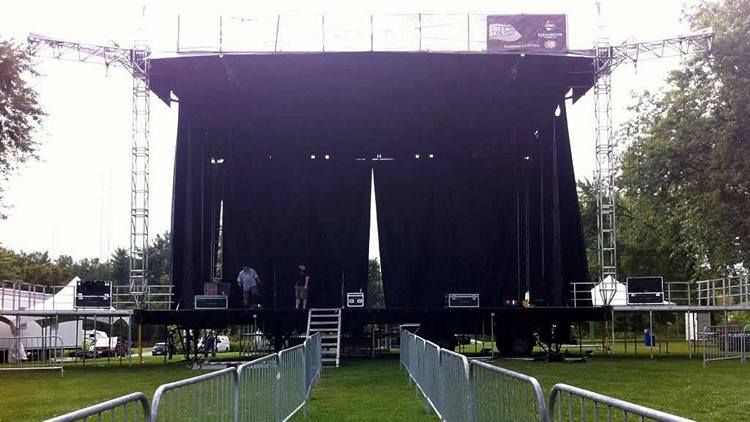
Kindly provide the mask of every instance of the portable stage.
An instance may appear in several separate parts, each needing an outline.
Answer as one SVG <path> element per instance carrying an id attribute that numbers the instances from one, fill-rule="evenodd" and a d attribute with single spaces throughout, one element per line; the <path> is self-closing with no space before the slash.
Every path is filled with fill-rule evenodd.
<path id="1" fill-rule="evenodd" d="M 482 307 L 500 307 L 512 300 L 520 304 L 527 291 L 533 304 L 540 306 L 565 306 L 568 282 L 588 279 L 564 103 L 566 98 L 578 99 L 593 83 L 592 57 L 567 55 L 367 52 L 363 53 L 217 54 L 182 56 L 151 60 L 151 88 L 167 103 L 179 97 L 179 123 L 174 176 L 172 280 L 179 309 L 189 309 L 212 275 L 219 221 L 222 225 L 223 281 L 233 282 L 244 263 L 256 268 L 263 282 L 263 303 L 266 308 L 292 308 L 295 265 L 304 260 L 311 274 L 311 302 L 313 306 L 341 306 L 341 293 L 367 290 L 371 174 L 374 178 L 385 301 L 388 308 L 443 308 L 446 293 L 479 293 Z M 241 305 L 236 285 L 232 283 L 231 308 Z"/>

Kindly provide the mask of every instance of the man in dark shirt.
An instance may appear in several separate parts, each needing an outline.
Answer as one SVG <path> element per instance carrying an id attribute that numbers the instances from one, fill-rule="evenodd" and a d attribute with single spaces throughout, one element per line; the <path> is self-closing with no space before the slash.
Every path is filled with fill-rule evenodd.
<path id="1" fill-rule="evenodd" d="M 302 309 L 306 309 L 307 307 L 309 280 L 310 278 L 305 265 L 300 263 L 298 266 L 298 273 L 295 284 L 295 297 L 296 303 L 295 308 L 298 309 L 300 308 L 300 304 L 302 304 Z"/>

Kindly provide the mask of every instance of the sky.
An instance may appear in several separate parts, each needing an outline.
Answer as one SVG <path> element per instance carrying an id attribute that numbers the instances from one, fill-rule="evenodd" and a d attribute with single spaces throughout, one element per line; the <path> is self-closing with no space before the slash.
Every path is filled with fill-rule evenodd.
<path id="1" fill-rule="evenodd" d="M 131 100 L 131 78 L 125 70 L 89 64 L 40 59 L 37 67 L 43 76 L 31 81 L 48 116 L 37 134 L 40 160 L 24 164 L 3 184 L 7 219 L 0 221 L 0 246 L 25 251 L 48 251 L 52 258 L 62 255 L 107 258 L 115 248 L 129 246 Z M 23 41 L 30 31 L 60 39 L 106 45 L 112 42 L 128 47 L 137 38 L 146 38 L 156 56 L 174 53 L 177 43 L 177 15 L 180 14 L 180 44 L 196 46 L 213 43 L 218 37 L 215 28 L 220 14 L 228 23 L 224 44 L 241 50 L 245 43 L 229 23 L 244 21 L 236 18 L 265 16 L 259 22 L 273 22 L 275 15 L 289 15 L 286 28 L 298 26 L 289 23 L 316 21 L 321 14 L 329 15 L 328 26 L 347 21 L 369 22 L 369 16 L 417 13 L 495 14 L 512 13 L 565 13 L 568 17 L 568 45 L 572 48 L 590 48 L 595 40 L 596 17 L 594 0 L 458 1 L 432 0 L 426 1 L 382 0 L 375 2 L 284 0 L 271 2 L 185 1 L 154 1 L 148 2 L 9 0 L 0 16 L 0 37 Z M 688 26 L 681 18 L 685 0 L 602 0 L 611 43 L 652 40 L 690 33 Z M 150 236 L 170 230 L 173 157 L 176 137 L 177 106 L 169 107 L 152 95 L 151 106 L 151 169 Z M 634 94 L 644 90 L 659 91 L 668 72 L 680 64 L 677 58 L 621 66 L 612 77 L 615 126 L 629 118 L 627 106 L 634 104 Z M 591 92 L 568 109 L 571 142 L 576 178 L 591 178 L 594 168 L 593 96 Z M 290 50 L 317 48 L 317 39 L 301 31 L 284 30 L 283 47 Z M 371 233 L 370 256 L 377 256 L 376 233 Z M 329 48 L 347 37 L 328 38 Z M 257 39 L 253 34 L 245 34 L 248 38 Z"/>

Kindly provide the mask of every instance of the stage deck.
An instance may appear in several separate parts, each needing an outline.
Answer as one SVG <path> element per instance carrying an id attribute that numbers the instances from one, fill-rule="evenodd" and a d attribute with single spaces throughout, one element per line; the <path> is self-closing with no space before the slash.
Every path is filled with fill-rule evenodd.
<path id="1" fill-rule="evenodd" d="M 532 320 L 555 320 L 578 321 L 602 320 L 609 315 L 609 308 L 557 307 L 532 308 L 512 307 L 484 307 L 476 308 L 343 308 L 342 321 L 345 326 L 371 324 L 390 324 L 419 323 L 428 319 L 446 318 L 459 321 L 464 320 L 469 324 L 483 320 L 488 322 L 494 319 L 498 321 L 510 318 L 521 317 Z M 231 325 L 269 324 L 274 326 L 281 325 L 299 329 L 306 328 L 308 313 L 306 309 L 281 309 L 176 310 L 146 310 L 136 311 L 133 315 L 136 323 L 147 324 L 176 325 L 197 328 L 221 328 Z"/>

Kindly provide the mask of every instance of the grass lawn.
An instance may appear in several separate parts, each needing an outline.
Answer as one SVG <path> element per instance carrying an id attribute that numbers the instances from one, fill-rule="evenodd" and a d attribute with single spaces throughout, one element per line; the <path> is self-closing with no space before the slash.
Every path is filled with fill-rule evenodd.
<path id="1" fill-rule="evenodd" d="M 344 360 L 339 368 L 324 368 L 321 380 L 318 386 L 313 389 L 312 399 L 308 405 L 308 421 L 438 421 L 434 414 L 426 415 L 424 401 L 416 395 L 414 386 L 409 386 L 407 377 L 399 365 L 398 355 L 377 360 L 359 359 Z M 293 419 L 298 422 L 305 420 L 300 414 Z"/>
<path id="2" fill-rule="evenodd" d="M 641 349 L 638 356 L 592 356 L 587 363 L 554 363 L 502 360 L 492 362 L 500 366 L 536 377 L 547 395 L 553 384 L 562 382 L 698 420 L 709 421 L 726 421 L 747 420 L 750 413 L 750 402 L 746 398 L 750 390 L 746 381 L 750 376 L 750 367 L 741 367 L 738 361 L 717 362 L 704 369 L 700 357 L 689 360 L 676 343 L 669 354 L 652 360 Z M 52 371 L 0 372 L 0 421 L 38 421 L 132 392 L 141 391 L 150 397 L 160 384 L 204 373 L 188 369 L 184 361 L 162 365 L 163 357 L 144 358 L 146 364 L 129 367 L 125 365 L 67 365 L 64 378 Z M 424 400 L 416 395 L 399 365 L 398 354 L 377 360 L 361 359 L 344 360 L 341 368 L 325 368 L 308 407 L 308 421 L 377 421 L 381 420 L 408 421 L 436 420 L 435 416 L 424 412 Z M 304 421 L 300 413 L 294 420 Z"/>
<path id="3" fill-rule="evenodd" d="M 653 360 L 640 354 L 640 357 L 594 357 L 585 363 L 553 363 L 501 360 L 492 363 L 502 367 L 536 377 L 547 395 L 554 383 L 565 383 L 689 418 L 702 421 L 737 421 L 750 419 L 750 403 L 747 399 L 750 387 L 747 381 L 750 376 L 750 367 L 741 367 L 738 360 L 710 363 L 704 370 L 700 356 L 691 360 L 684 356 L 660 357 Z"/>
<path id="4" fill-rule="evenodd" d="M 128 368 L 127 363 L 107 365 L 106 360 L 98 366 L 89 362 L 85 365 L 65 365 L 65 375 L 61 377 L 59 371 L 42 371 L 0 372 L 0 422 L 13 421 L 38 421 L 72 411 L 137 391 L 143 392 L 150 398 L 158 386 L 164 383 L 194 376 L 202 372 L 189 370 L 184 362 L 179 362 L 163 365 L 158 357 L 146 359 L 144 365 L 134 365 Z"/>

